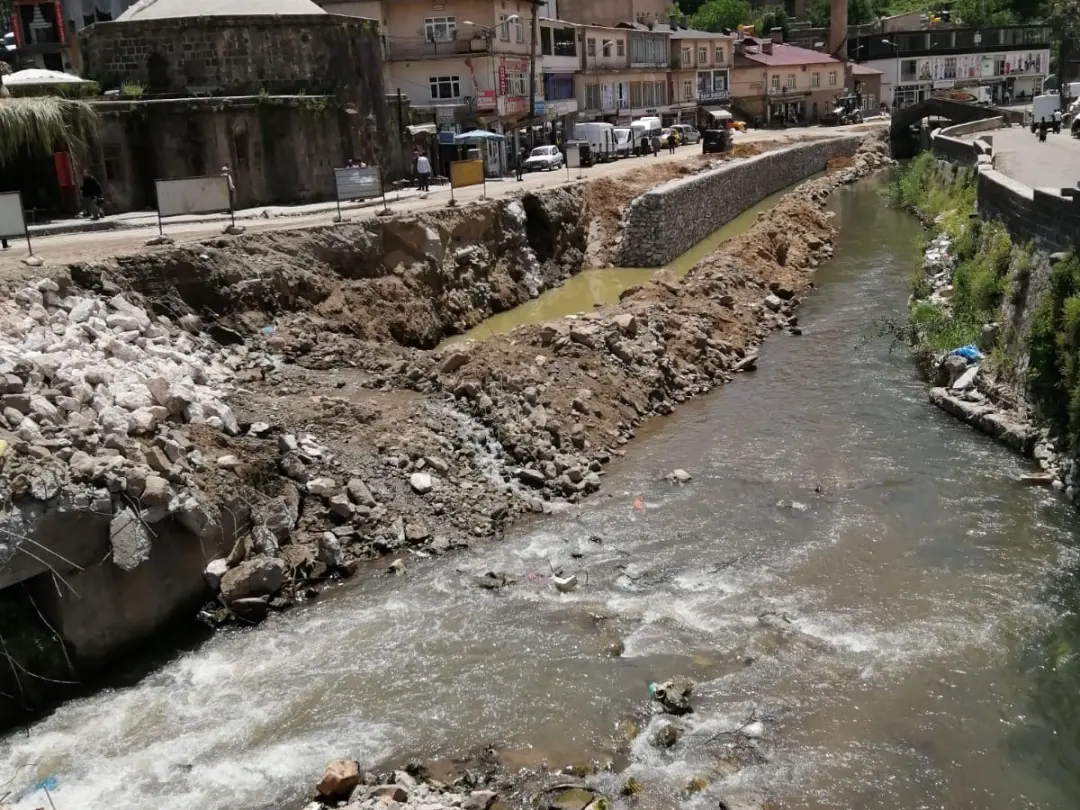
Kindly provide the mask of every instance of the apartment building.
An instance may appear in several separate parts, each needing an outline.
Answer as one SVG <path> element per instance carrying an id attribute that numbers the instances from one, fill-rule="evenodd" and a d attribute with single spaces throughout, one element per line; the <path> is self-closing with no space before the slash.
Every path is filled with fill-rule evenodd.
<path id="1" fill-rule="evenodd" d="M 733 66 L 733 38 L 727 35 L 674 27 L 669 36 L 671 49 L 670 78 L 673 121 L 708 127 L 712 112 L 725 108 L 730 102 L 730 71 Z"/>
<path id="2" fill-rule="evenodd" d="M 613 27 L 623 22 L 665 23 L 673 3 L 668 0 L 562 0 L 559 4 L 557 16 L 567 21 L 580 24 Z"/>
<path id="3" fill-rule="evenodd" d="M 882 72 L 882 99 L 890 106 L 902 107 L 917 103 L 937 92 L 988 87 L 995 102 L 1022 101 L 1040 93 L 1050 72 L 1051 29 L 1045 25 L 999 26 L 978 28 L 940 23 L 915 30 L 896 30 L 848 38 L 848 57 Z"/>
<path id="4" fill-rule="evenodd" d="M 582 49 L 579 45 L 577 26 L 557 19 L 540 19 L 540 45 L 541 67 L 543 74 L 543 100 L 538 102 L 538 116 L 542 115 L 545 122 L 555 130 L 555 134 L 564 136 L 572 131 L 572 126 L 577 117 L 579 106 L 577 95 L 576 75 L 581 63 Z"/>
<path id="5" fill-rule="evenodd" d="M 588 25 L 577 26 L 579 47 L 582 53 L 581 66 L 576 78 L 577 94 L 581 120 L 599 120 L 620 124 L 644 115 L 670 116 L 672 111 L 668 77 L 670 57 L 668 34 L 649 30 L 645 25 L 625 24 L 619 27 Z"/>
<path id="6" fill-rule="evenodd" d="M 735 42 L 734 68 L 731 72 L 731 103 L 748 117 L 767 125 L 780 121 L 789 122 L 804 120 L 814 124 L 831 109 L 837 97 L 845 93 L 845 67 L 843 62 L 825 53 L 785 44 L 779 40 L 779 32 L 774 32 L 773 38 L 768 40 L 742 39 Z"/>

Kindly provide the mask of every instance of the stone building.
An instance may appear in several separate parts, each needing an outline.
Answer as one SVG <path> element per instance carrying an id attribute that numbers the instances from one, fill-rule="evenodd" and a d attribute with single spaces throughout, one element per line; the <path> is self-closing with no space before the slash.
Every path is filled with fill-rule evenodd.
<path id="1" fill-rule="evenodd" d="M 383 168 L 386 180 L 404 174 L 409 166 L 402 110 L 388 103 L 383 84 L 380 43 L 376 21 L 328 14 L 308 0 L 140 0 L 114 22 L 93 24 L 80 35 L 86 74 L 113 96 L 96 105 L 103 118 L 96 160 L 110 211 L 155 207 L 154 180 L 217 173 L 227 164 L 232 169 L 236 187 L 235 205 L 239 208 L 275 203 L 301 203 L 333 198 L 335 169 L 354 157 Z"/>

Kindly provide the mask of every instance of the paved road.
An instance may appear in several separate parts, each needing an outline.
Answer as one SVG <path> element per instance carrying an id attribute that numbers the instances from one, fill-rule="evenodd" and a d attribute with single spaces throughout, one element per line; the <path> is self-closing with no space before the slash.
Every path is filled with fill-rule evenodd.
<path id="1" fill-rule="evenodd" d="M 1060 135 L 1049 134 L 1045 143 L 1040 143 L 1037 137 L 1027 128 L 1011 127 L 992 132 L 995 168 L 1008 176 L 1033 188 L 1075 188 L 1080 180 L 1080 140 L 1072 138 L 1064 129 Z"/>
<path id="2" fill-rule="evenodd" d="M 36 236 L 33 240 L 34 253 L 50 265 L 99 259 L 144 250 L 146 240 L 157 234 L 156 216 L 152 214 L 126 215 L 125 228 L 117 230 L 85 230 L 80 232 Z M 276 212 L 276 216 L 245 219 L 241 224 L 250 232 L 299 228 L 332 224 L 337 210 L 332 203 L 290 208 L 252 209 L 260 213 L 264 210 Z M 737 135 L 736 143 L 763 142 L 784 143 L 861 131 L 882 126 L 874 123 L 851 127 L 823 128 L 796 128 L 780 131 L 752 131 Z M 562 172 L 529 174 L 520 184 L 512 179 L 490 182 L 486 188 L 487 198 L 501 198 L 527 190 L 539 190 L 577 181 L 578 171 Z M 655 158 L 636 158 L 595 166 L 583 171 L 585 179 L 624 174 L 647 164 L 684 161 L 701 154 L 700 146 L 681 147 L 674 155 L 665 152 Z M 220 234 L 224 223 L 220 217 L 208 217 L 195 220 L 166 222 L 165 233 L 178 242 L 198 241 Z M 389 197 L 390 210 L 398 214 L 445 208 L 450 198 L 449 188 L 434 188 L 429 195 L 410 194 L 397 201 L 392 193 Z M 9 277 L 27 275 L 32 271 L 21 262 L 27 254 L 25 241 L 13 239 L 11 250 L 0 252 L 0 276 Z M 455 198 L 461 205 L 480 200 L 485 190 L 479 186 L 454 191 Z M 345 212 L 345 220 L 356 220 L 372 217 L 381 206 L 354 207 Z"/>

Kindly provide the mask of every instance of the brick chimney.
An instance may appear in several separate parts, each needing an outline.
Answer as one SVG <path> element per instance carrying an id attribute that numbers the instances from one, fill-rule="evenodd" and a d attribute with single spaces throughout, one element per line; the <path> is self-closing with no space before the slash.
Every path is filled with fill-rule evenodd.
<path id="1" fill-rule="evenodd" d="M 783 44 L 783 29 L 780 27 L 775 27 L 770 30 L 770 36 L 772 43 L 777 44 Z"/>
<path id="2" fill-rule="evenodd" d="M 829 53 L 839 59 L 846 61 L 847 55 L 845 44 L 847 35 L 848 21 L 848 0 L 831 0 L 831 7 L 830 28 L 828 49 Z"/>

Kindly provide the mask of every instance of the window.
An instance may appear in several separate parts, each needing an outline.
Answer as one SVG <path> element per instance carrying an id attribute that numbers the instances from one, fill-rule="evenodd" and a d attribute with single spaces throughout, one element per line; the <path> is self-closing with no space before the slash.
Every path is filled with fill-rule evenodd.
<path id="1" fill-rule="evenodd" d="M 442 17 L 431 17 L 425 18 L 424 24 L 425 36 L 425 40 L 429 42 L 446 42 L 453 41 L 457 37 L 456 17 L 452 16 L 446 16 Z"/>
<path id="2" fill-rule="evenodd" d="M 519 43 L 524 43 L 524 30 L 523 23 L 520 17 L 519 17 L 511 22 L 514 29 L 515 42 Z"/>
<path id="3" fill-rule="evenodd" d="M 692 49 L 689 47 L 683 47 L 681 50 L 681 63 L 683 67 L 688 67 L 692 65 Z"/>
<path id="4" fill-rule="evenodd" d="M 698 61 L 698 65 L 706 65 L 708 61 L 708 47 L 699 47 L 697 53 Z"/>
<path id="5" fill-rule="evenodd" d="M 568 56 L 573 57 L 577 56 L 576 39 L 574 29 L 553 29 L 552 36 L 553 55 L 558 56 Z"/>
<path id="6" fill-rule="evenodd" d="M 585 109 L 598 110 L 601 108 L 600 93 L 600 86 L 597 84 L 590 84 L 585 86 Z"/>
<path id="7" fill-rule="evenodd" d="M 504 41 L 509 41 L 510 37 L 510 23 L 508 14 L 500 14 L 500 21 L 498 26 L 499 38 Z"/>
<path id="8" fill-rule="evenodd" d="M 516 96 L 528 95 L 528 76 L 524 73 L 512 71 L 506 72 L 506 91 L 507 95 Z"/>
<path id="9" fill-rule="evenodd" d="M 715 66 L 721 66 L 725 64 L 724 51 L 722 47 L 715 47 Z"/>
<path id="10" fill-rule="evenodd" d="M 786 89 L 794 89 L 796 86 L 796 74 L 788 74 L 786 78 Z"/>
<path id="11" fill-rule="evenodd" d="M 630 82 L 630 107 L 638 109 L 642 108 L 642 100 L 643 94 L 641 82 Z"/>
<path id="12" fill-rule="evenodd" d="M 900 61 L 900 82 L 912 82 L 916 81 L 917 75 L 917 69 L 916 60 L 912 59 L 906 59 Z"/>
<path id="13" fill-rule="evenodd" d="M 122 179 L 122 151 L 119 145 L 114 143 L 108 143 L 103 146 L 103 152 L 105 175 L 105 180 L 116 181 Z"/>
<path id="14" fill-rule="evenodd" d="M 815 89 L 820 87 L 820 81 L 821 77 L 819 72 L 813 72 L 811 75 L 811 88 L 815 88 Z"/>
<path id="15" fill-rule="evenodd" d="M 541 29 L 540 35 L 541 55 L 544 56 L 553 56 L 552 37 L 552 29 L 546 27 Z"/>
<path id="16" fill-rule="evenodd" d="M 655 84 L 652 82 L 643 82 L 643 98 L 642 100 L 643 106 L 647 108 L 656 106 L 655 93 Z"/>
<path id="17" fill-rule="evenodd" d="M 596 57 L 596 38 L 587 38 L 587 56 L 592 57 Z"/>
<path id="18" fill-rule="evenodd" d="M 834 88 L 837 84 L 837 71 L 834 70 L 829 72 L 829 86 Z"/>
<path id="19" fill-rule="evenodd" d="M 656 106 L 662 106 L 668 104 L 668 86 L 666 81 L 655 82 L 655 90 Z"/>
<path id="20" fill-rule="evenodd" d="M 770 82 L 771 90 L 774 92 L 779 92 L 780 88 L 780 78 L 779 74 L 775 74 L 771 76 Z"/>
<path id="21" fill-rule="evenodd" d="M 616 53 L 618 57 L 625 57 L 625 40 L 619 39 L 621 40 L 616 41 Z"/>
<path id="22" fill-rule="evenodd" d="M 956 79 L 957 62 L 956 57 L 945 57 L 943 67 L 943 79 Z"/>
<path id="23" fill-rule="evenodd" d="M 693 91 L 694 93 L 693 82 L 691 79 L 683 79 L 683 99 L 688 100 L 693 99 Z"/>
<path id="24" fill-rule="evenodd" d="M 460 90 L 460 81 L 458 76 L 429 77 L 430 92 L 432 100 L 450 100 L 459 99 L 461 95 Z"/>
<path id="25" fill-rule="evenodd" d="M 602 55 L 606 58 L 611 58 L 613 51 L 613 40 L 602 40 Z"/>

